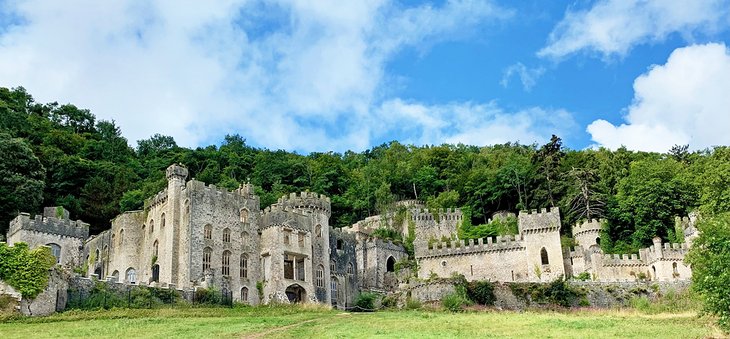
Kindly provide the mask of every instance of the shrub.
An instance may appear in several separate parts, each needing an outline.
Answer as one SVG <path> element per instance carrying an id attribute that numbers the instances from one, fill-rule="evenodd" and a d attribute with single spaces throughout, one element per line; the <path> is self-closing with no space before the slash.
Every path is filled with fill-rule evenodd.
<path id="1" fill-rule="evenodd" d="M 492 306 L 496 300 L 494 292 L 494 287 L 492 283 L 488 281 L 480 281 L 476 282 L 471 282 L 467 284 L 467 294 L 468 298 L 478 304 Z"/>
<path id="2" fill-rule="evenodd" d="M 443 297 L 442 302 L 442 306 L 447 310 L 453 312 L 457 312 L 462 311 L 464 306 L 469 304 L 469 300 L 465 297 L 459 293 L 451 293 Z"/>
<path id="3" fill-rule="evenodd" d="M 211 289 L 200 288 L 195 291 L 195 299 L 196 303 L 205 304 L 220 304 L 222 301 L 222 296 L 221 292 L 215 289 L 211 288 Z"/>
<path id="4" fill-rule="evenodd" d="M 17 243 L 13 246 L 8 246 L 4 243 L 0 243 L 0 279 L 4 281 L 21 293 L 24 298 L 33 299 L 46 288 L 49 278 L 49 270 L 56 264 L 56 260 L 48 247 L 39 247 L 29 251 L 28 245 L 24 243 Z"/>
<path id="5" fill-rule="evenodd" d="M 355 311 L 368 312 L 375 311 L 375 301 L 379 295 L 371 292 L 362 292 L 356 297 L 355 302 Z"/>
<path id="6" fill-rule="evenodd" d="M 591 274 L 588 272 L 583 272 L 574 277 L 576 280 L 585 281 L 591 280 Z"/>
<path id="7" fill-rule="evenodd" d="M 391 296 L 387 296 L 382 299 L 382 306 L 386 308 L 396 308 L 398 304 L 398 296 L 396 295 L 389 295 Z"/>
<path id="8" fill-rule="evenodd" d="M 532 283 L 511 283 L 509 286 L 514 296 L 528 303 L 532 302 L 540 304 L 555 304 L 564 307 L 570 307 L 577 304 L 578 299 L 585 296 L 585 291 L 571 287 L 561 278 L 560 278 L 548 284 Z"/>
<path id="9" fill-rule="evenodd" d="M 422 307 L 422 303 L 418 300 L 409 298 L 409 299 L 406 300 L 405 308 L 409 310 L 412 310 L 419 309 Z"/>

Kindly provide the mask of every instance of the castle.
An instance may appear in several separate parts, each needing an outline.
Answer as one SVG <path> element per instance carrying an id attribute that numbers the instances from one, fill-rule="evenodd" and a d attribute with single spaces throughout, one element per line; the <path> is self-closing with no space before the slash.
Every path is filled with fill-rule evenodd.
<path id="1" fill-rule="evenodd" d="M 517 214 L 518 234 L 468 240 L 458 239 L 458 228 L 464 217 L 459 209 L 428 211 L 419 200 L 402 201 L 396 205 L 397 211 L 367 218 L 349 227 L 338 229 L 330 227 L 331 202 L 327 196 L 306 192 L 284 196 L 263 211 L 251 185 L 246 183 L 233 192 L 194 180 L 187 180 L 188 172 L 184 166 L 174 165 L 167 168 L 167 188 L 147 200 L 144 210 L 125 212 L 113 219 L 111 229 L 89 237 L 88 224 L 71 220 L 68 212 L 60 207 L 47 208 L 33 219 L 24 212 L 11 222 L 7 237 L 8 243 L 25 242 L 32 247 L 48 245 L 62 267 L 82 269 L 85 275 L 125 283 L 183 289 L 207 288 L 211 287 L 230 292 L 235 300 L 252 304 L 276 302 L 322 302 L 343 308 L 351 305 L 360 291 L 394 291 L 407 280 L 397 267 L 408 259 L 415 259 L 417 268 L 409 276 L 424 279 L 435 276 L 448 278 L 454 273 L 461 273 L 469 280 L 487 280 L 505 282 L 547 282 L 563 276 L 587 275 L 596 281 L 630 281 L 637 280 L 676 281 L 690 279 L 691 269 L 682 261 L 696 233 L 693 219 L 679 219 L 685 231 L 686 244 L 668 244 L 655 237 L 653 246 L 631 255 L 605 255 L 599 248 L 601 223 L 593 219 L 572 228 L 577 247 L 563 250 L 560 239 L 561 219 L 558 209 L 524 212 Z M 387 227 L 414 241 L 412 258 L 401 243 L 379 239 L 376 230 Z"/>

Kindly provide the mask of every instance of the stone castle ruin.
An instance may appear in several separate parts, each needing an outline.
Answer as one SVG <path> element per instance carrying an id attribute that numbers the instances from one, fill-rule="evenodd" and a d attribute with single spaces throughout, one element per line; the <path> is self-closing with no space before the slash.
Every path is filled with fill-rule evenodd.
<path id="1" fill-rule="evenodd" d="M 519 234 L 467 240 L 458 238 L 458 229 L 464 217 L 459 209 L 429 211 L 416 199 L 396 203 L 397 211 L 367 218 L 349 227 L 336 230 L 330 226 L 331 205 L 329 197 L 309 192 L 287 195 L 263 210 L 251 184 L 244 184 L 233 192 L 187 178 L 188 170 L 178 164 L 167 168 L 168 187 L 145 201 L 145 210 L 125 212 L 113 219 L 111 229 L 89 237 L 88 224 L 70 220 L 68 211 L 60 207 L 51 207 L 33 218 L 23 212 L 11 222 L 7 237 L 8 245 L 25 241 L 30 247 L 49 246 L 63 268 L 84 270 L 85 275 L 121 283 L 182 289 L 213 288 L 230 292 L 235 300 L 252 304 L 276 302 L 322 302 L 344 309 L 350 306 L 361 291 L 393 292 L 411 277 L 426 279 L 436 276 L 446 278 L 455 273 L 463 274 L 467 280 L 487 280 L 503 282 L 547 282 L 563 276 L 589 275 L 591 280 L 609 282 L 646 280 L 672 282 L 690 280 L 691 270 L 683 261 L 695 233 L 693 218 L 679 219 L 684 229 L 686 242 L 681 244 L 662 244 L 658 237 L 652 246 L 630 255 L 606 255 L 599 248 L 601 225 L 598 220 L 591 220 L 575 226 L 572 231 L 577 245 L 574 249 L 562 249 L 560 238 L 561 220 L 558 208 L 520 212 L 517 216 Z M 402 243 L 380 239 L 375 232 L 382 228 L 389 228 L 412 240 L 414 256 L 410 258 Z M 418 270 L 398 269 L 407 259 L 416 260 Z"/>

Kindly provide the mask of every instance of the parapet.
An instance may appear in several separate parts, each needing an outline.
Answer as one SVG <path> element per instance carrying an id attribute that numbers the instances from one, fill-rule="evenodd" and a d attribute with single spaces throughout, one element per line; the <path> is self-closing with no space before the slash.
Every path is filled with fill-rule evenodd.
<path id="1" fill-rule="evenodd" d="M 21 230 L 26 230 L 39 232 L 77 238 L 84 240 L 89 237 L 89 224 L 79 221 L 73 221 L 68 218 L 68 212 L 64 210 L 65 212 L 59 215 L 60 217 L 39 215 L 32 219 L 28 213 L 22 213 L 10 222 L 8 237 Z M 56 207 L 45 208 L 43 212 L 59 211 Z"/>
<path id="2" fill-rule="evenodd" d="M 314 212 L 319 212 L 324 213 L 329 217 L 331 214 L 331 202 L 329 197 L 312 192 L 302 192 L 298 194 L 294 192 L 287 196 L 285 195 L 278 199 L 277 205 L 283 208 L 290 208 L 298 210 L 308 210 Z"/>
<path id="3" fill-rule="evenodd" d="M 409 200 L 403 200 L 395 202 L 395 206 L 397 207 L 418 208 L 423 208 L 425 207 L 425 203 L 420 200 L 413 199 Z"/>
<path id="4" fill-rule="evenodd" d="M 642 266 L 646 264 L 646 262 L 636 254 L 604 254 L 602 260 L 602 266 Z"/>
<path id="5" fill-rule="evenodd" d="M 596 219 L 587 220 L 580 224 L 576 224 L 573 228 L 572 232 L 574 237 L 581 236 L 579 235 L 594 233 L 598 234 L 602 231 L 602 226 L 601 221 Z"/>
<path id="6" fill-rule="evenodd" d="M 430 246 L 419 258 L 447 256 L 485 252 L 511 251 L 518 250 L 525 250 L 521 235 L 508 235 L 506 236 L 497 236 L 494 238 L 490 237 L 478 239 L 472 239 L 464 240 L 458 239 L 445 242 L 438 242 Z"/>
<path id="7" fill-rule="evenodd" d="M 559 231 L 561 227 L 561 220 L 558 206 L 550 209 L 544 208 L 539 212 L 537 210 L 525 211 L 520 211 L 518 218 L 518 224 L 520 234 L 529 233 Z"/>
<path id="8" fill-rule="evenodd" d="M 179 164 L 172 164 L 167 168 L 166 173 L 167 180 L 176 179 L 184 182 L 187 178 L 188 176 L 188 172 L 187 168 Z"/>
<path id="9" fill-rule="evenodd" d="M 424 209 L 417 209 L 412 211 L 412 221 L 436 221 L 436 216 L 438 216 L 438 222 L 443 221 L 459 221 L 459 222 L 463 220 L 463 215 L 460 209 L 456 208 L 439 209 L 435 211 L 423 208 Z"/>

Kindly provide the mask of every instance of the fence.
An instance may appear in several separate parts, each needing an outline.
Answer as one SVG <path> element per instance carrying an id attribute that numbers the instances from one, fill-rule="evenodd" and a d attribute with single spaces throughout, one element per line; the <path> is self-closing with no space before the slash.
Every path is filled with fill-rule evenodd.
<path id="1" fill-rule="evenodd" d="M 66 309 L 84 309 L 135 308 L 180 307 L 188 307 L 196 305 L 218 305 L 231 307 L 233 303 L 232 291 L 222 291 L 202 289 L 188 291 L 154 287 L 114 284 L 109 284 L 102 282 L 97 282 L 88 289 L 83 286 L 74 286 L 68 289 Z"/>

